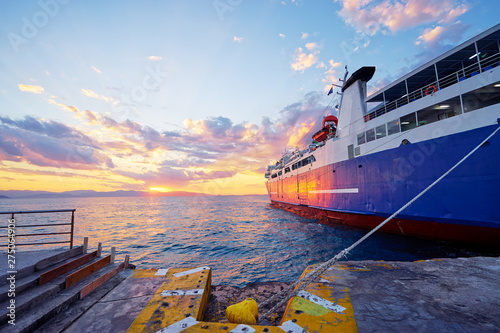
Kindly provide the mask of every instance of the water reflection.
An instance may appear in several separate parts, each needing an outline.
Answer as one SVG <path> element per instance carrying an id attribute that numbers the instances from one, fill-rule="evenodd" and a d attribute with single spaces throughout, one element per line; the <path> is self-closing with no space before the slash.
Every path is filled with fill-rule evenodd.
<path id="1" fill-rule="evenodd" d="M 102 242 L 104 251 L 109 251 L 111 246 L 116 246 L 119 260 L 126 254 L 131 255 L 131 262 L 143 268 L 185 267 L 207 265 L 213 267 L 213 283 L 241 286 L 254 282 L 273 281 L 290 281 L 297 278 L 307 265 L 327 260 L 364 235 L 367 231 L 344 226 L 332 227 L 320 224 L 285 211 L 270 207 L 266 196 L 229 196 L 225 197 L 109 198 L 1 200 L 0 211 L 17 210 L 39 210 L 76 208 L 75 221 L 75 244 L 81 244 L 84 237 L 89 237 L 90 248 L 96 248 L 98 242 Z M 475 255 L 479 253 L 464 248 L 451 246 L 440 243 L 379 233 L 370 238 L 352 253 L 348 260 L 414 260 L 438 257 Z M 70 220 L 65 216 L 61 216 L 65 222 Z M 41 217 L 41 221 L 49 217 Z"/>

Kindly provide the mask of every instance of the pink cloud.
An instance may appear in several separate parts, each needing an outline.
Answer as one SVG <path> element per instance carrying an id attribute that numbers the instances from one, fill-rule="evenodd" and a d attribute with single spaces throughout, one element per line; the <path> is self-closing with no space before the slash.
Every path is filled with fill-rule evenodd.
<path id="1" fill-rule="evenodd" d="M 7 117 L 0 117 L 0 151 L 2 151 L 2 158 L 6 160 L 24 161 L 30 164 L 41 166 L 64 167 L 76 169 L 91 169 L 114 168 L 114 165 L 110 157 L 106 155 L 95 141 L 80 131 L 57 122 L 39 120 L 28 116 L 21 120 L 12 120 Z"/>
<path id="2" fill-rule="evenodd" d="M 308 54 L 304 52 L 302 48 L 300 46 L 296 51 L 294 57 L 294 61 L 291 65 L 291 66 L 293 70 L 302 72 L 306 69 L 312 66 L 318 61 L 318 57 L 316 56 L 317 52 L 313 52 Z"/>
<path id="3" fill-rule="evenodd" d="M 18 120 L 13 120 L 7 117 L 0 117 L 0 160 L 23 161 L 33 165 L 59 167 L 70 169 L 106 170 L 109 175 L 117 175 L 127 177 L 148 186 L 182 187 L 206 182 L 216 179 L 226 180 L 239 173 L 251 174 L 262 171 L 270 161 L 279 157 L 291 138 L 297 140 L 308 131 L 320 113 L 325 110 L 326 98 L 324 93 L 312 92 L 307 94 L 300 100 L 284 107 L 275 118 L 264 117 L 260 124 L 244 123 L 235 123 L 227 117 L 211 117 L 201 120 L 186 120 L 185 128 L 178 131 L 160 131 L 152 127 L 130 120 L 118 122 L 111 118 L 89 110 L 78 111 L 82 125 L 93 129 L 86 132 L 54 121 L 47 121 L 28 117 Z M 309 133 L 300 144 L 305 145 L 311 140 Z"/>
<path id="4" fill-rule="evenodd" d="M 433 28 L 429 28 L 425 29 L 421 35 L 417 39 L 415 43 L 417 45 L 425 44 L 431 47 L 436 47 L 437 45 L 441 45 L 445 44 L 449 42 L 455 44 L 461 41 L 463 34 L 468 27 L 459 21 L 451 25 L 445 26 L 439 25 Z"/>
<path id="5" fill-rule="evenodd" d="M 387 31 L 394 32 L 425 24 L 436 22 L 442 23 L 451 22 L 464 13 L 469 9 L 469 5 L 463 0 L 443 0 L 439 1 L 429 0 L 410 0 L 406 1 L 402 0 L 388 1 L 364 0 L 334 0 L 342 4 L 342 8 L 338 13 L 344 19 L 346 23 L 354 27 L 359 31 L 369 35 L 373 35 L 380 31 Z"/>

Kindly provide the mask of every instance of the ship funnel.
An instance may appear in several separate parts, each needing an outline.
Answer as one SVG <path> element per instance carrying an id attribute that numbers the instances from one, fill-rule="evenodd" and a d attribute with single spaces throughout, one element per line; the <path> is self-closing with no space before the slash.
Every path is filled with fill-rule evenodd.
<path id="1" fill-rule="evenodd" d="M 375 72 L 375 67 L 369 66 L 371 67 L 363 67 L 354 72 L 348 80 L 346 80 L 342 88 L 343 98 L 338 126 L 340 130 L 338 134 L 339 137 L 344 137 L 362 130 L 364 125 L 363 120 L 366 113 L 366 103 L 367 91 L 366 84 L 373 76 Z"/>

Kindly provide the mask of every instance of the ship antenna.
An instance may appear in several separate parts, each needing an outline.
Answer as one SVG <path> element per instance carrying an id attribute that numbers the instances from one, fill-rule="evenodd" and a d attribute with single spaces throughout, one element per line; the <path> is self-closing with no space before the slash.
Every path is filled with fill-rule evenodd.
<path id="1" fill-rule="evenodd" d="M 341 97 L 338 109 L 338 119 L 340 119 L 340 114 L 342 107 L 343 98 L 344 94 L 341 88 L 341 94 L 340 92 Z M 344 78 L 338 80 L 345 83 L 348 73 L 347 64 L 345 67 L 345 71 Z M 335 134 L 335 136 L 338 136 L 339 131 L 337 130 Z"/>

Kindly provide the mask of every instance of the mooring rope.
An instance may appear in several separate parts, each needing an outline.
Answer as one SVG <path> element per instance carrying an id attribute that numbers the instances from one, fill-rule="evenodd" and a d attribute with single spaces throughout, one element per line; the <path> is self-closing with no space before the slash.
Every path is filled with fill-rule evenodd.
<path id="1" fill-rule="evenodd" d="M 274 301 L 278 298 L 283 298 L 280 302 L 268 311 L 260 318 L 259 323 L 275 311 L 292 297 L 298 293 L 298 289 L 290 291 L 300 285 L 307 286 L 310 282 L 319 276 L 332 266 L 339 260 L 346 256 L 349 252 L 365 240 L 391 220 L 414 202 L 433 187 L 468 158 L 494 135 L 500 130 L 500 126 L 498 126 L 492 133 L 464 157 L 451 168 L 406 204 L 352 245 L 338 253 L 337 255 L 320 265 L 315 269 L 283 290 L 279 293 L 271 297 L 260 304 L 260 307 L 264 306 Z"/>

